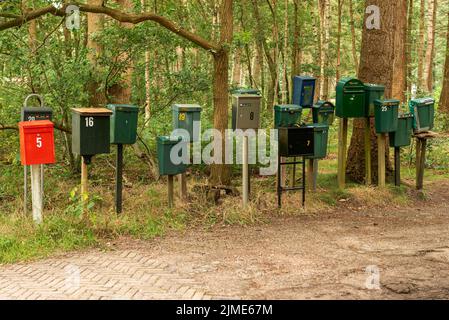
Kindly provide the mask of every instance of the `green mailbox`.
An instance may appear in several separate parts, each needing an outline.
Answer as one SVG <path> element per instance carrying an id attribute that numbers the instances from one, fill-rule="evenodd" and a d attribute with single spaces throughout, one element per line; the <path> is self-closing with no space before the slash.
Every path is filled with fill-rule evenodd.
<path id="1" fill-rule="evenodd" d="M 137 129 L 138 113 L 139 109 L 137 106 L 129 105 L 114 104 L 110 104 L 106 107 L 112 111 L 110 130 L 110 144 L 133 144 L 136 142 L 137 134 Z"/>
<path id="2" fill-rule="evenodd" d="M 400 101 L 395 99 L 385 100 L 378 100 L 378 99 L 374 101 L 375 111 L 375 124 L 376 132 L 380 134 L 381 133 L 388 133 L 397 131 L 398 125 L 398 113 Z"/>
<path id="3" fill-rule="evenodd" d="M 420 99 L 414 99 L 409 102 L 410 111 L 414 116 L 413 127 L 416 133 L 423 132 L 432 130 L 434 126 L 434 108 L 435 100 L 432 98 L 422 98 Z"/>
<path id="4" fill-rule="evenodd" d="M 385 86 L 376 84 L 369 84 L 365 83 L 364 85 L 365 93 L 365 116 L 368 117 L 374 117 L 375 114 L 374 109 L 374 100 L 378 99 L 380 100 L 384 100 Z"/>
<path id="5" fill-rule="evenodd" d="M 309 127 L 313 128 L 314 136 L 314 147 L 313 156 L 308 156 L 305 158 L 312 159 L 322 159 L 326 157 L 327 156 L 327 152 L 328 138 L 329 128 L 327 125 L 323 124 L 311 124 L 306 126 Z"/>
<path id="6" fill-rule="evenodd" d="M 171 156 L 171 152 L 173 147 L 179 143 L 186 143 L 188 142 L 183 142 L 181 137 L 173 138 L 169 136 L 158 136 L 157 139 L 157 149 L 159 172 L 160 175 L 177 175 L 185 172 L 187 168 L 187 165 L 183 163 L 177 164 L 173 163 Z"/>
<path id="7" fill-rule="evenodd" d="M 398 127 L 396 131 L 391 133 L 389 137 L 390 141 L 390 147 L 405 147 L 411 145 L 411 139 L 413 127 L 413 114 L 405 114 L 398 117 Z"/>
<path id="8" fill-rule="evenodd" d="M 86 157 L 89 162 L 90 157 L 97 154 L 110 153 L 110 117 L 112 113 L 111 111 L 105 108 L 80 108 L 76 109 L 72 109 L 72 152 Z"/>
<path id="9" fill-rule="evenodd" d="M 318 101 L 313 107 L 312 111 L 313 115 L 313 122 L 317 124 L 324 124 L 330 126 L 333 124 L 335 116 L 334 115 L 335 111 L 335 107 L 331 102 L 323 101 Z"/>
<path id="10" fill-rule="evenodd" d="M 193 104 L 176 104 L 172 106 L 173 122 L 173 129 L 184 129 L 188 131 L 190 136 L 190 142 L 194 142 L 198 141 L 199 137 L 194 135 L 194 122 L 200 122 L 200 114 L 202 109 L 199 105 Z"/>
<path id="11" fill-rule="evenodd" d="M 276 105 L 274 109 L 275 111 L 275 128 L 277 129 L 281 127 L 290 127 L 299 126 L 301 118 L 302 112 L 302 107 L 298 105 Z"/>
<path id="12" fill-rule="evenodd" d="M 343 78 L 338 82 L 336 90 L 336 115 L 341 118 L 361 118 L 365 117 L 365 88 L 363 82 L 357 79 L 353 78 Z"/>

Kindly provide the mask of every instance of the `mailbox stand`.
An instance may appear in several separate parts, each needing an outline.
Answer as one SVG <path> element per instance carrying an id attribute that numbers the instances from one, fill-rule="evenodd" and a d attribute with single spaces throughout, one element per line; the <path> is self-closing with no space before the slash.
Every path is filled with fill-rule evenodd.
<path id="1" fill-rule="evenodd" d="M 305 206 L 306 196 L 306 180 L 305 159 L 303 156 L 302 161 L 282 162 L 282 157 L 278 156 L 278 165 L 277 186 L 278 208 L 282 208 L 282 193 L 288 191 L 295 191 L 302 190 L 302 205 Z M 294 181 L 293 182 L 292 187 L 283 187 L 281 183 L 281 176 L 280 174 L 282 166 L 292 165 L 297 166 L 295 165 L 302 164 L 302 186 L 295 186 Z"/>
<path id="2" fill-rule="evenodd" d="M 338 185 L 340 189 L 345 189 L 346 167 L 347 149 L 348 127 L 348 118 L 340 118 L 338 136 L 339 134 L 338 145 Z"/>
<path id="3" fill-rule="evenodd" d="M 436 133 L 430 131 L 426 132 L 417 133 L 413 136 L 416 138 L 416 189 L 420 191 L 423 189 L 424 176 L 426 156 L 427 140 L 432 139 L 437 137 Z"/>

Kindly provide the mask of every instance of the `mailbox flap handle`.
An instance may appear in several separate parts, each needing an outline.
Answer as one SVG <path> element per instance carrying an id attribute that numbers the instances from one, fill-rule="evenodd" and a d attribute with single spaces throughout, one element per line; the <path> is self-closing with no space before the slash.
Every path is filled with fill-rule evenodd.
<path id="1" fill-rule="evenodd" d="M 25 98 L 23 106 L 25 107 L 29 106 L 26 104 L 28 104 L 28 100 L 32 97 L 36 97 L 39 101 L 40 103 L 40 107 L 43 107 L 44 105 L 44 100 L 42 96 L 38 94 L 30 94 Z"/>

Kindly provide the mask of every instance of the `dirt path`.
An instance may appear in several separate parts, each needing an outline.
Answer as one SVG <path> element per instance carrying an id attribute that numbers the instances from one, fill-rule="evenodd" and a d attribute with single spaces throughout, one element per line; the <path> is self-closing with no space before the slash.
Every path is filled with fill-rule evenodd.
<path id="1" fill-rule="evenodd" d="M 217 227 L 210 231 L 191 230 L 148 242 L 120 240 L 115 250 L 104 252 L 97 250 L 73 254 L 28 264 L 19 264 L 0 267 L 0 298 L 17 298 L 40 299 L 44 298 L 85 299 L 157 299 L 161 298 L 190 299 L 237 298 L 262 299 L 376 299 L 449 298 L 449 183 L 438 185 L 438 190 L 431 193 L 432 201 L 423 203 L 412 209 L 370 210 L 359 212 L 340 211 L 332 214 L 286 218 L 274 218 L 269 224 L 247 227 Z M 376 290 L 376 278 L 380 286 Z"/>

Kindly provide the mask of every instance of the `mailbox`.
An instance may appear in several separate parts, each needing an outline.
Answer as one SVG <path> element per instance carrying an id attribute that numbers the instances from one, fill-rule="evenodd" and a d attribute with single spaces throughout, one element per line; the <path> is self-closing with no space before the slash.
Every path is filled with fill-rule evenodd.
<path id="1" fill-rule="evenodd" d="M 24 106 L 21 110 L 21 121 L 50 120 L 51 122 L 52 118 L 52 109 L 44 106 L 43 97 L 39 95 L 35 94 L 31 94 L 26 97 L 26 98 L 24 102 Z M 33 97 L 36 97 L 39 101 L 41 106 L 37 107 L 28 107 L 28 100 Z"/>
<path id="2" fill-rule="evenodd" d="M 113 112 L 110 121 L 110 144 L 135 144 L 137 136 L 137 131 L 138 113 L 139 109 L 137 106 L 129 105 L 124 105 L 110 104 L 106 107 Z"/>
<path id="3" fill-rule="evenodd" d="M 364 85 L 360 80 L 353 78 L 343 78 L 338 82 L 336 90 L 336 115 L 341 118 L 361 118 L 365 117 L 365 89 Z"/>
<path id="4" fill-rule="evenodd" d="M 407 114 L 401 115 L 398 119 L 398 127 L 396 131 L 389 134 L 390 146 L 393 147 L 405 147 L 411 145 L 411 138 L 413 127 L 413 114 Z"/>
<path id="5" fill-rule="evenodd" d="M 435 100 L 432 98 L 423 98 L 419 99 L 410 100 L 409 105 L 410 111 L 414 116 L 413 127 L 416 133 L 424 132 L 432 130 L 434 126 L 434 108 Z"/>
<path id="6" fill-rule="evenodd" d="M 72 109 L 72 152 L 79 155 L 89 157 L 97 154 L 110 153 L 110 117 L 112 113 L 111 111 L 105 108 L 80 108 L 76 109 Z"/>
<path id="7" fill-rule="evenodd" d="M 26 165 L 51 164 L 55 163 L 55 155 L 54 138 L 53 123 L 48 120 L 39 120 L 35 121 L 27 121 L 19 122 L 20 146 L 21 165 Z"/>
<path id="8" fill-rule="evenodd" d="M 375 127 L 377 133 L 388 133 L 397 131 L 398 125 L 398 113 L 400 101 L 393 99 L 388 100 L 374 100 L 375 110 Z"/>
<path id="9" fill-rule="evenodd" d="M 331 102 L 323 101 L 318 101 L 314 106 L 312 110 L 313 118 L 313 122 L 317 124 L 324 124 L 330 126 L 333 124 L 335 116 L 334 117 L 335 111 L 335 107 Z"/>
<path id="10" fill-rule="evenodd" d="M 178 164 L 174 164 L 171 158 L 171 152 L 173 147 L 179 143 L 186 143 L 188 142 L 183 142 L 181 137 L 174 138 L 167 136 L 158 136 L 157 139 L 157 151 L 158 157 L 159 175 L 177 175 L 185 172 L 187 168 L 187 165 L 183 163 Z M 180 159 L 182 154 L 179 154 Z M 180 147 L 180 152 L 182 150 Z"/>
<path id="11" fill-rule="evenodd" d="M 261 96 L 252 94 L 237 94 L 232 96 L 232 126 L 233 130 L 240 129 L 244 130 L 249 129 L 258 129 L 259 127 L 260 112 Z"/>
<path id="12" fill-rule="evenodd" d="M 279 146 L 279 155 L 282 157 L 310 156 L 314 156 L 314 127 L 296 127 L 284 128 L 280 127 L 278 132 Z"/>
<path id="13" fill-rule="evenodd" d="M 313 107 L 316 82 L 315 78 L 307 76 L 293 76 L 293 104 L 298 105 L 304 108 L 309 108 Z"/>
<path id="14" fill-rule="evenodd" d="M 275 111 L 275 128 L 299 126 L 301 118 L 302 112 L 302 107 L 298 105 L 276 105 L 274 109 Z"/>
<path id="15" fill-rule="evenodd" d="M 306 127 L 310 127 L 313 128 L 314 135 L 313 144 L 313 155 L 311 156 L 307 156 L 307 158 L 312 159 L 322 159 L 326 157 L 327 155 L 328 135 L 329 131 L 329 127 L 325 124 L 311 124 Z"/>
<path id="16" fill-rule="evenodd" d="M 383 85 L 373 84 L 366 84 L 366 82 L 364 86 L 365 90 L 365 116 L 368 117 L 373 117 L 374 115 L 374 100 L 378 99 L 383 101 L 384 97 L 385 88 Z"/>
<path id="17" fill-rule="evenodd" d="M 184 129 L 188 131 L 190 136 L 190 142 L 195 142 L 199 140 L 199 136 L 194 136 L 193 128 L 194 126 L 194 122 L 200 122 L 200 114 L 202 109 L 199 105 L 193 104 L 176 104 L 172 106 L 173 122 L 173 129 Z"/>

